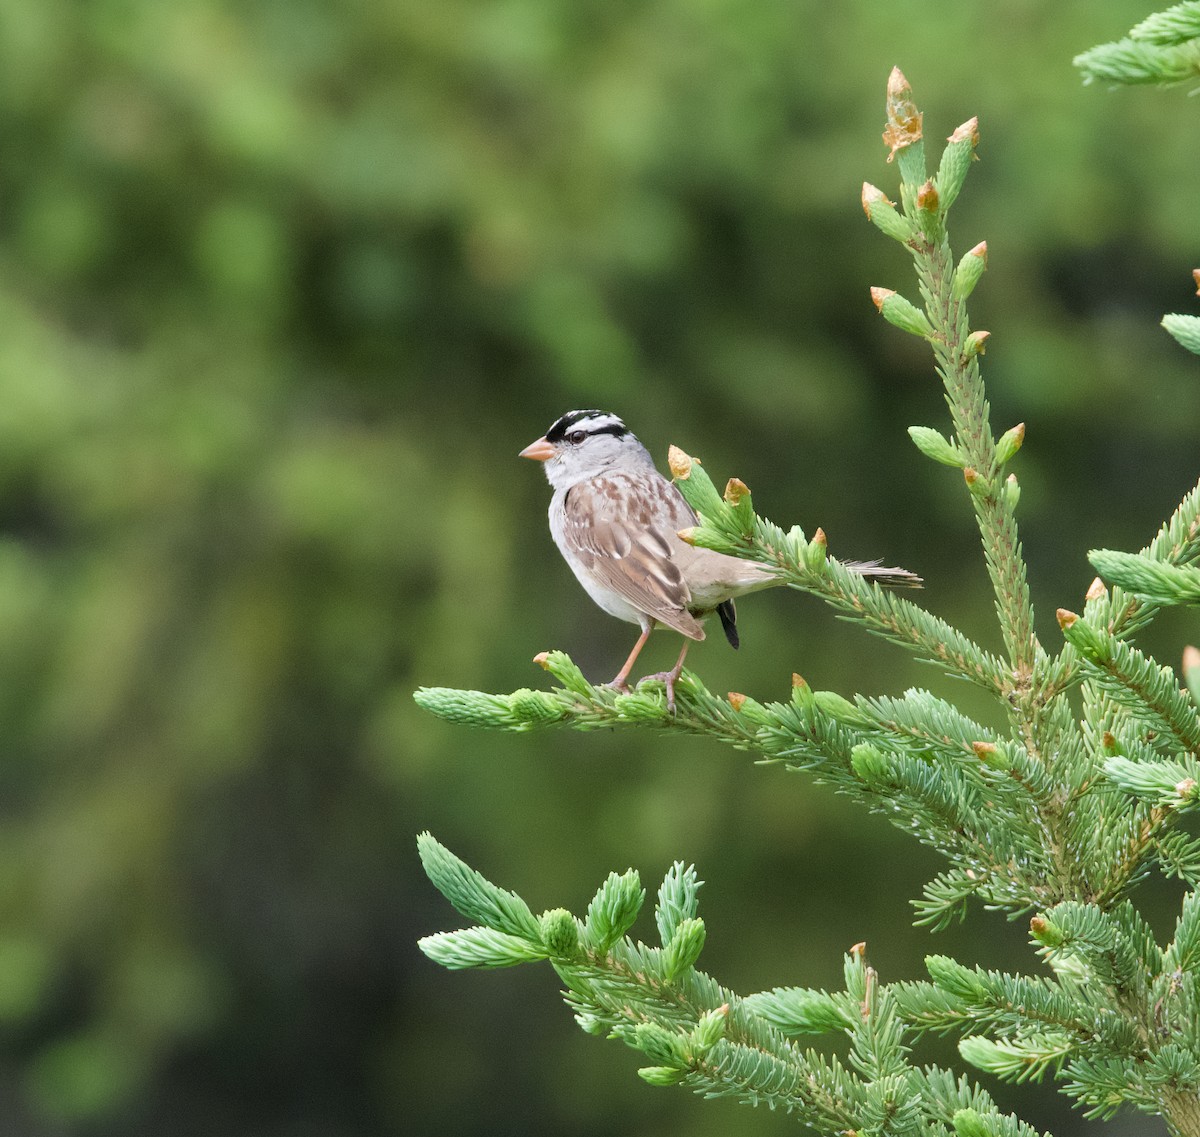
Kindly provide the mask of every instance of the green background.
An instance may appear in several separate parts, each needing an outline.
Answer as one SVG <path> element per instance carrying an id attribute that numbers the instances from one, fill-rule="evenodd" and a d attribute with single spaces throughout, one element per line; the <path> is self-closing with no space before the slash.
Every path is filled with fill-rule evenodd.
<path id="1" fill-rule="evenodd" d="M 752 486 L 758 510 L 784 525 L 824 526 L 835 556 L 885 559 L 923 574 L 926 604 L 990 646 L 998 644 L 990 594 L 961 480 L 910 446 L 908 424 L 947 425 L 926 347 L 877 318 L 868 286 L 916 292 L 904 251 L 867 224 L 858 201 L 864 178 L 897 196 L 880 138 L 887 71 L 904 67 L 935 143 L 977 114 L 983 142 L 950 228 L 958 253 L 987 238 L 991 265 L 972 302 L 973 324 L 993 332 L 985 364 L 997 431 L 1026 420 L 1020 515 L 1043 642 L 1060 644 L 1053 609 L 1081 605 L 1090 547 L 1140 548 L 1197 477 L 1197 365 L 1156 326 L 1163 311 L 1193 311 L 1197 106 L 1182 91 L 1085 89 L 1069 60 L 1148 13 L 1145 0 L 829 3 L 825 0 L 256 0 L 0 0 L 0 905 L 0 1130 L 32 1137 L 374 1137 L 381 1134 L 752 1135 L 791 1132 L 794 1119 L 644 1086 L 634 1053 L 578 1031 L 547 968 L 451 975 L 424 960 L 414 942 L 458 920 L 419 872 L 413 837 L 423 828 L 534 906 L 582 908 L 606 872 L 636 865 L 651 890 L 674 858 L 698 864 L 709 937 L 702 965 L 734 989 L 839 984 L 842 952 L 861 939 L 884 980 L 920 976 L 927 951 L 1030 970 L 1025 928 L 984 912 L 939 937 L 912 928 L 909 901 L 939 868 L 932 854 L 803 777 L 691 739 L 635 734 L 499 736 L 449 727 L 414 707 L 417 684 L 504 690 L 546 682 L 530 657 L 559 646 L 597 680 L 615 673 L 637 633 L 592 606 L 551 546 L 542 471 L 514 456 L 565 409 L 598 406 L 621 413 L 660 460 L 672 442 Z M 975 695 L 797 594 L 767 593 L 741 604 L 742 651 L 711 637 L 689 659 L 711 688 L 781 698 L 795 670 L 817 688 L 890 694 L 921 684 L 992 717 Z M 1001 1100 L 1060 1135 L 1091 1130 L 1051 1091 L 996 1091 Z M 1144 641 L 1170 663 L 1200 632 L 1186 612 L 1162 621 Z M 1180 889 L 1152 881 L 1141 892 L 1165 938 Z M 646 649 L 647 669 L 670 664 L 678 639 L 663 632 Z M 946 1060 L 948 1044 L 922 1044 L 919 1056 Z"/>

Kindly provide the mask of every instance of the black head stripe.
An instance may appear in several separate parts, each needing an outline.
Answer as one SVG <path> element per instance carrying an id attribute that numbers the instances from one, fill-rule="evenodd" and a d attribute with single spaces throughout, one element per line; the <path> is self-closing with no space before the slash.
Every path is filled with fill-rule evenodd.
<path id="1" fill-rule="evenodd" d="M 576 429 L 582 430 L 590 436 L 606 434 L 620 437 L 629 433 L 628 429 L 616 415 L 596 409 L 571 411 L 560 417 L 547 431 L 545 437 L 550 443 L 558 443 L 564 441 L 569 433 Z"/>

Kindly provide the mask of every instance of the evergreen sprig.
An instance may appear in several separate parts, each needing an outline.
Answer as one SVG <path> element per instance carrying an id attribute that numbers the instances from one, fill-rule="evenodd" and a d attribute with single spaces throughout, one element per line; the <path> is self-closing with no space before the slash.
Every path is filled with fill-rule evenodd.
<path id="1" fill-rule="evenodd" d="M 973 1124 L 977 1132 L 1036 1137 L 1035 1131 L 1012 1116 L 1002 1115 L 984 1089 L 937 1067 L 915 1068 L 908 1060 L 910 1031 L 891 992 L 866 963 L 861 945 L 846 955 L 844 992 L 777 990 L 741 997 L 694 967 L 703 941 L 695 871 L 675 863 L 659 888 L 656 915 L 661 947 L 648 947 L 627 934 L 645 895 L 636 873 L 613 874 L 601 885 L 582 922 L 564 909 L 551 909 L 539 921 L 523 918 L 529 907 L 512 893 L 490 883 L 425 832 L 417 841 L 424 866 L 437 887 L 464 916 L 485 919 L 483 925 L 422 938 L 418 946 L 434 961 L 450 967 L 494 967 L 548 959 L 566 988 L 565 997 L 583 1030 L 621 1040 L 644 1057 L 638 1074 L 651 1085 L 683 1085 L 709 1097 L 726 1097 L 794 1112 L 819 1131 L 952 1135 Z M 847 1061 L 796 1046 L 793 1035 L 844 1036 L 850 1041 Z M 567 925 L 577 933 L 569 952 L 555 951 L 545 928 Z"/>
<path id="2" fill-rule="evenodd" d="M 1141 554 L 1133 554 L 1110 550 L 1093 550 L 1088 557 L 1102 578 L 1111 585 L 1116 585 L 1142 602 L 1164 606 L 1200 603 L 1200 568 L 1193 565 L 1180 565 L 1153 559 Z"/>
<path id="3" fill-rule="evenodd" d="M 951 133 L 932 176 L 927 172 L 922 115 L 898 70 L 888 80 L 886 142 L 900 172 L 899 206 L 868 184 L 862 201 L 869 220 L 911 254 L 917 279 L 916 300 L 884 287 L 871 292 L 885 321 L 928 342 L 948 408 L 950 430 L 914 426 L 909 433 L 921 455 L 956 471 L 979 532 L 1004 650 L 991 653 L 929 610 L 832 556 L 824 532 L 781 527 L 756 513 L 749 487 L 734 477 L 720 493 L 700 461 L 672 447 L 671 474 L 699 518 L 684 540 L 765 565 L 786 585 L 819 597 L 845 618 L 986 691 L 999 710 L 989 726 L 927 690 L 847 698 L 793 676 L 789 698 L 764 702 L 736 692 L 718 698 L 691 672 L 682 673 L 672 710 L 657 680 L 624 692 L 591 684 L 561 651 L 536 657 L 556 684 L 502 695 L 433 687 L 416 692 L 418 703 L 451 722 L 502 729 L 630 727 L 703 734 L 823 781 L 940 853 L 947 863 L 914 903 L 917 922 L 936 928 L 966 916 L 974 900 L 1014 918 L 1031 915 L 1034 976 L 990 971 L 942 956 L 928 957 L 930 981 L 883 986 L 855 948 L 847 958 L 843 992 L 784 986 L 741 998 L 695 968 L 705 942 L 695 869 L 675 863 L 657 893 L 658 948 L 628 937 L 646 895 L 633 871 L 609 876 L 581 920 L 558 908 L 536 917 L 514 894 L 495 888 L 425 835 L 421 852 L 432 880 L 478 926 L 422 940 L 427 955 L 450 967 L 492 967 L 545 959 L 557 970 L 583 1029 L 620 1038 L 647 1058 L 639 1073 L 647 1081 L 794 1111 L 819 1132 L 1025 1136 L 1030 1128 L 998 1113 L 983 1091 L 947 1071 L 912 1067 L 908 1050 L 923 1031 L 956 1033 L 964 1061 L 1014 1083 L 1050 1075 L 1093 1116 L 1107 1117 L 1122 1105 L 1162 1116 L 1172 1135 L 1200 1137 L 1200 901 L 1187 893 L 1172 943 L 1161 949 L 1128 894 L 1153 865 L 1195 889 L 1200 882 L 1200 841 L 1179 825 L 1200 803 L 1200 652 L 1185 652 L 1184 683 L 1129 641 L 1165 606 L 1200 600 L 1200 484 L 1140 552 L 1094 551 L 1098 577 L 1077 612 L 1059 609 L 1060 644 L 1039 643 L 1017 519 L 1020 488 L 1010 468 L 1025 441 L 1024 423 L 994 432 L 980 363 L 989 335 L 971 327 L 966 305 L 987 266 L 986 242 L 954 256 L 946 219 L 974 160 L 980 132 L 973 118 Z M 1104 67 L 1192 57 L 1200 4 L 1185 4 L 1144 23 Z M 848 1037 L 847 1059 L 800 1050 L 796 1038 Z"/>
<path id="4" fill-rule="evenodd" d="M 1095 47 L 1077 56 L 1073 63 L 1083 72 L 1085 82 L 1100 81 L 1125 84 L 1176 83 L 1200 77 L 1200 2 L 1185 0 L 1164 11 L 1153 14 L 1134 26 L 1123 39 Z"/>

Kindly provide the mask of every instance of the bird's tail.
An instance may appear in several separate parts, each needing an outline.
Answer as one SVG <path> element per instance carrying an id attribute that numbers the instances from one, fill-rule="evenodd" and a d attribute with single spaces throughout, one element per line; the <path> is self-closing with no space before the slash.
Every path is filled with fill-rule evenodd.
<path id="1" fill-rule="evenodd" d="M 886 587 L 923 588 L 923 581 L 921 577 L 905 569 L 882 566 L 879 561 L 861 562 L 839 560 L 839 564 L 846 569 L 868 578 Z"/>

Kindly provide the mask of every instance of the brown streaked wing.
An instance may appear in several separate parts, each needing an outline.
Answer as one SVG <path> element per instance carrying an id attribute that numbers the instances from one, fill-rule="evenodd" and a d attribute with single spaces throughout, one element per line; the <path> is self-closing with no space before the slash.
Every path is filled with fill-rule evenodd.
<path id="1" fill-rule="evenodd" d="M 618 473 L 601 476 L 573 487 L 565 497 L 563 537 L 574 553 L 601 582 L 648 616 L 691 638 L 704 639 L 703 627 L 687 610 L 691 595 L 673 553 L 672 537 L 677 530 L 694 523 L 695 517 L 675 488 L 658 474 L 649 483 L 650 495 L 645 477 Z M 672 528 L 665 532 L 664 517 Z"/>

